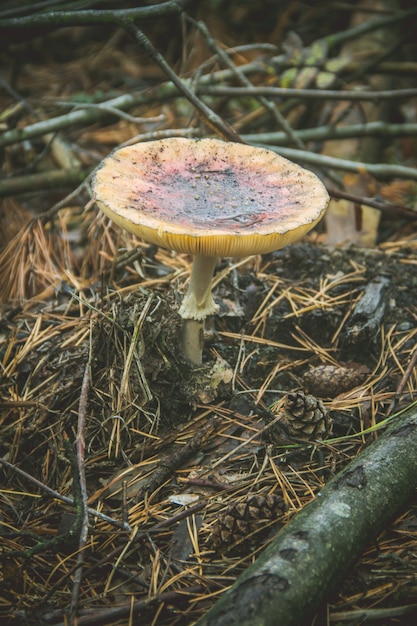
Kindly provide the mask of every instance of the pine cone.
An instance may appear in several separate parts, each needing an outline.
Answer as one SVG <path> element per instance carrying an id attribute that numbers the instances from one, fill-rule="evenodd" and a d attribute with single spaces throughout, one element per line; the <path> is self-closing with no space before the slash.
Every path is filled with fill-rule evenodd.
<path id="1" fill-rule="evenodd" d="M 369 373 L 369 369 L 366 366 L 358 364 L 353 364 L 349 365 L 322 365 L 314 367 L 303 374 L 303 385 L 309 390 L 319 397 L 334 397 L 341 393 L 345 392 L 363 383 Z"/>
<path id="2" fill-rule="evenodd" d="M 286 428 L 290 436 L 310 440 L 322 439 L 330 435 L 332 431 L 332 422 L 328 411 L 320 400 L 311 395 L 301 392 L 289 393 L 284 404 L 282 419 L 280 421 Z"/>
<path id="3" fill-rule="evenodd" d="M 261 535 L 256 537 L 259 542 L 265 530 L 265 522 L 276 519 L 279 515 L 285 511 L 285 506 L 283 498 L 274 494 L 264 495 L 254 495 L 248 496 L 245 500 L 229 505 L 223 515 L 217 522 L 214 528 L 210 539 L 213 548 L 218 551 L 224 551 L 234 547 L 236 543 L 247 539 L 255 533 L 259 532 Z M 266 529 L 267 533 L 269 529 L 267 525 Z"/>

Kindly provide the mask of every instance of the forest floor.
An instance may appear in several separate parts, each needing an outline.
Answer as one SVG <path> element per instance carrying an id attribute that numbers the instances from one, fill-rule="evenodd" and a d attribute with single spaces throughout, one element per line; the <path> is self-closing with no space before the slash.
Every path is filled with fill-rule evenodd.
<path id="1" fill-rule="evenodd" d="M 333 200 L 328 218 L 300 242 L 268 255 L 219 261 L 213 292 L 220 311 L 206 326 L 203 366 L 196 370 L 181 356 L 179 303 L 190 276 L 191 257 L 151 246 L 111 224 L 91 200 L 90 173 L 111 150 L 123 144 L 175 136 L 202 137 L 214 134 L 163 72 L 163 68 L 119 27 L 104 25 L 12 29 L 1 45 L 0 142 L 3 152 L 0 264 L 0 619 L 3 624 L 130 624 L 138 613 L 142 624 L 192 624 L 204 614 L 286 524 L 314 499 L 322 487 L 376 438 L 400 411 L 416 402 L 417 386 L 417 176 L 417 93 L 406 96 L 415 83 L 415 44 L 407 25 L 400 33 L 401 54 L 392 42 L 392 56 L 367 50 L 369 70 L 358 77 L 358 67 L 344 58 L 342 39 L 337 47 L 312 44 L 352 27 L 352 10 L 314 1 L 306 13 L 292 0 L 280 14 L 269 8 L 269 21 L 255 11 L 258 3 L 212 3 L 190 4 L 188 16 L 204 21 L 205 27 L 171 12 L 140 25 L 185 83 L 246 141 L 278 147 L 290 146 L 325 180 Z M 415 496 L 367 550 L 306 624 L 409 624 L 417 615 L 417 500 Z M 357 126 L 377 121 L 363 103 L 349 102 L 343 115 L 325 90 L 355 90 L 358 81 L 375 90 L 374 76 L 386 76 L 393 63 L 390 88 L 405 93 L 377 115 L 387 132 L 373 136 L 378 156 L 365 172 L 360 164 L 368 153 Z M 263 86 L 299 89 L 290 100 L 263 95 Z M 216 87 L 248 86 L 236 68 L 251 80 L 253 93 L 216 92 Z M 347 125 L 353 135 L 329 143 L 330 132 Z M 308 100 L 305 90 L 323 91 L 322 100 Z M 313 49 L 321 56 L 316 65 L 309 61 Z M 341 159 L 352 162 L 352 171 L 343 171 Z M 369 18 L 384 19 L 387 9 Z M 329 158 L 313 163 L 308 155 Z M 233 68 L 225 67 L 224 49 Z M 323 75 L 331 69 L 337 81 Z M 341 218 L 343 202 L 350 206 Z"/>

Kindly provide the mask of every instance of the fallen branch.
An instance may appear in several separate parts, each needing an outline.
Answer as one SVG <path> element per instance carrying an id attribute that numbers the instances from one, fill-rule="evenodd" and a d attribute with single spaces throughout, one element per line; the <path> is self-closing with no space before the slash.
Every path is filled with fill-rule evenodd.
<path id="1" fill-rule="evenodd" d="M 169 78 L 183 96 L 192 104 L 200 118 L 208 127 L 221 137 L 226 140 L 238 142 L 242 142 L 241 138 L 232 126 L 201 100 L 175 72 L 143 32 L 135 26 L 131 20 L 123 17 L 114 21 L 135 39 L 151 58 Z"/>
<path id="2" fill-rule="evenodd" d="M 0 180 L 0 197 L 4 197 L 37 190 L 53 189 L 72 186 L 75 184 L 81 184 L 91 171 L 80 168 L 72 168 L 70 169 L 60 169 L 13 177 Z"/>
<path id="3" fill-rule="evenodd" d="M 413 180 L 417 180 L 417 169 L 399 165 L 394 165 L 382 163 L 375 164 L 355 161 L 317 154 L 307 151 L 278 146 L 257 143 L 253 145 L 257 145 L 267 148 L 287 158 L 296 162 L 302 162 L 322 168 L 339 169 L 351 172 L 362 173 L 366 172 L 378 179 L 384 179 L 397 178 Z"/>
<path id="4" fill-rule="evenodd" d="M 401 217 L 401 219 L 417 220 L 417 210 L 411 209 L 405 206 L 393 204 L 371 197 L 365 197 L 337 189 L 331 188 L 328 191 L 330 196 L 335 199 L 345 199 L 350 201 L 359 206 L 368 206 L 376 209 L 390 216 Z"/>
<path id="5" fill-rule="evenodd" d="M 67 504 L 71 506 L 75 506 L 75 501 L 71 498 L 63 495 L 49 487 L 26 472 L 13 464 L 0 457 L 0 464 L 22 477 L 43 491 L 49 496 Z M 126 523 L 115 519 L 95 509 L 88 507 L 88 514 L 122 530 L 129 532 L 131 531 L 131 527 Z"/>
<path id="6" fill-rule="evenodd" d="M 25 127 L 15 128 L 0 134 L 0 148 L 36 138 L 48 133 L 54 133 L 75 126 L 81 126 L 117 116 L 122 112 L 138 106 L 147 105 L 156 101 L 164 101 L 178 96 L 181 92 L 173 82 L 165 82 L 157 87 L 146 89 L 136 94 L 124 94 L 115 98 L 99 103 L 94 107 L 86 106 L 73 102 L 76 109 L 65 114 L 56 117 L 31 124 Z M 234 73 L 230 70 L 222 70 L 200 77 L 199 85 L 230 80 Z M 239 67 L 239 71 L 249 75 L 263 70 L 255 61 Z M 182 84 L 188 87 L 191 83 L 190 79 L 182 79 Z"/>
<path id="7" fill-rule="evenodd" d="M 247 87 L 252 88 L 252 84 L 244 72 L 242 72 L 238 66 L 235 66 L 227 52 L 218 45 L 203 22 L 196 22 L 191 18 L 187 18 L 202 33 L 209 48 L 220 61 L 235 74 L 237 80 Z M 286 119 L 280 111 L 276 103 L 269 100 L 261 95 L 259 101 L 275 121 L 283 130 L 287 138 L 299 148 L 303 150 L 304 144 L 296 134 Z"/>
<path id="8" fill-rule="evenodd" d="M 127 94 L 114 98 L 102 103 L 102 107 L 98 106 L 94 108 L 89 107 L 85 108 L 80 108 L 75 102 L 76 110 L 70 112 L 50 119 L 34 123 L 22 128 L 15 128 L 5 132 L 0 137 L 0 147 L 5 147 L 26 140 L 30 140 L 48 133 L 52 133 L 75 126 L 80 126 L 93 123 L 101 119 L 115 116 L 109 110 L 125 110 L 149 102 L 149 97 L 141 93 L 136 96 Z M 164 97 L 163 91 L 160 91 L 160 97 Z"/>
<path id="9" fill-rule="evenodd" d="M 77 516 L 80 520 L 80 526 L 79 541 L 77 559 L 77 567 L 74 573 L 72 595 L 69 610 L 69 618 L 70 624 L 75 624 L 74 617 L 77 610 L 84 563 L 85 551 L 88 535 L 88 496 L 85 472 L 85 428 L 88 400 L 88 394 L 90 386 L 91 352 L 91 348 L 85 370 L 81 390 L 79 403 L 76 445 L 76 457 L 77 461 L 74 470 L 74 493 L 78 492 L 78 497 L 73 496 L 76 504 Z"/>
<path id="10" fill-rule="evenodd" d="M 43 26 L 65 27 L 86 25 L 91 24 L 105 24 L 114 23 L 115 20 L 123 18 L 130 20 L 138 20 L 149 19 L 162 16 L 171 13 L 180 13 L 183 9 L 182 5 L 186 4 L 187 0 L 173 0 L 146 7 L 136 8 L 131 9 L 107 10 L 94 9 L 90 10 L 54 11 L 21 17 L 4 19 L 0 19 L 0 30 L 7 30 L 19 28 L 31 28 Z"/>
<path id="11" fill-rule="evenodd" d="M 402 137 L 417 136 L 417 123 L 390 124 L 378 119 L 378 121 L 360 124 L 352 124 L 344 126 L 336 126 L 332 124 L 311 128 L 299 129 L 294 132 L 297 137 L 304 141 L 326 141 L 340 139 L 360 137 Z M 254 143 L 259 142 L 268 144 L 285 145 L 289 143 L 288 135 L 281 131 L 272 131 L 247 134 L 242 134 L 242 138 L 249 143 Z"/>
<path id="12" fill-rule="evenodd" d="M 207 614 L 197 622 L 195 626 L 274 626 L 297 626 L 314 613 L 339 582 L 370 541 L 376 537 L 405 505 L 417 486 L 417 407 L 414 403 L 407 411 L 397 415 L 385 433 L 354 460 L 322 489 L 314 501 L 305 507 L 281 532 L 258 559 L 221 598 Z"/>
<path id="13" fill-rule="evenodd" d="M 258 97 L 265 96 L 271 98 L 287 99 L 292 98 L 331 100 L 368 101 L 374 101 L 413 98 L 417 96 L 417 89 L 412 88 L 393 90 L 369 91 L 371 90 L 337 90 L 298 88 L 275 87 L 259 86 L 245 87 L 223 86 L 200 86 L 197 90 L 199 94 L 222 97 L 234 97 L 249 96 Z"/>

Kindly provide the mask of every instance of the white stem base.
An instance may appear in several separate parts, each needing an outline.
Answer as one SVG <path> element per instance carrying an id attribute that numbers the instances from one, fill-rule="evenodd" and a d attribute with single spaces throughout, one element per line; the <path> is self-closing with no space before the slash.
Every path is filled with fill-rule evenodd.
<path id="1" fill-rule="evenodd" d="M 204 320 L 185 319 L 183 322 L 182 335 L 182 349 L 184 354 L 194 365 L 198 366 L 202 364 L 202 355 L 204 340 L 203 336 L 205 323 Z"/>
<path id="2" fill-rule="evenodd" d="M 179 313 L 183 319 L 203 320 L 209 315 L 215 314 L 218 308 L 213 299 L 211 289 L 211 285 L 214 271 L 217 261 L 217 257 L 205 257 L 197 254 L 194 258 L 190 280 L 188 291 L 180 308 Z"/>

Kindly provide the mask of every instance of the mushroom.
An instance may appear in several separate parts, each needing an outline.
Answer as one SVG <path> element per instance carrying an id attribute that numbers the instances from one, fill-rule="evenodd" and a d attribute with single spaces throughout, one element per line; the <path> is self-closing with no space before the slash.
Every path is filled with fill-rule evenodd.
<path id="1" fill-rule="evenodd" d="M 239 257 L 270 252 L 282 248 L 300 238 L 316 225 L 325 212 L 329 199 L 326 189 L 315 174 L 266 149 L 214 139 L 201 139 L 171 138 L 132 145 L 116 150 L 103 161 L 93 177 L 93 192 L 99 208 L 120 226 L 153 244 L 194 256 L 188 291 L 178 312 L 184 320 L 182 344 L 184 353 L 196 366 L 202 363 L 202 338 L 205 318 L 218 310 L 211 293 L 212 276 L 219 256 Z"/>

